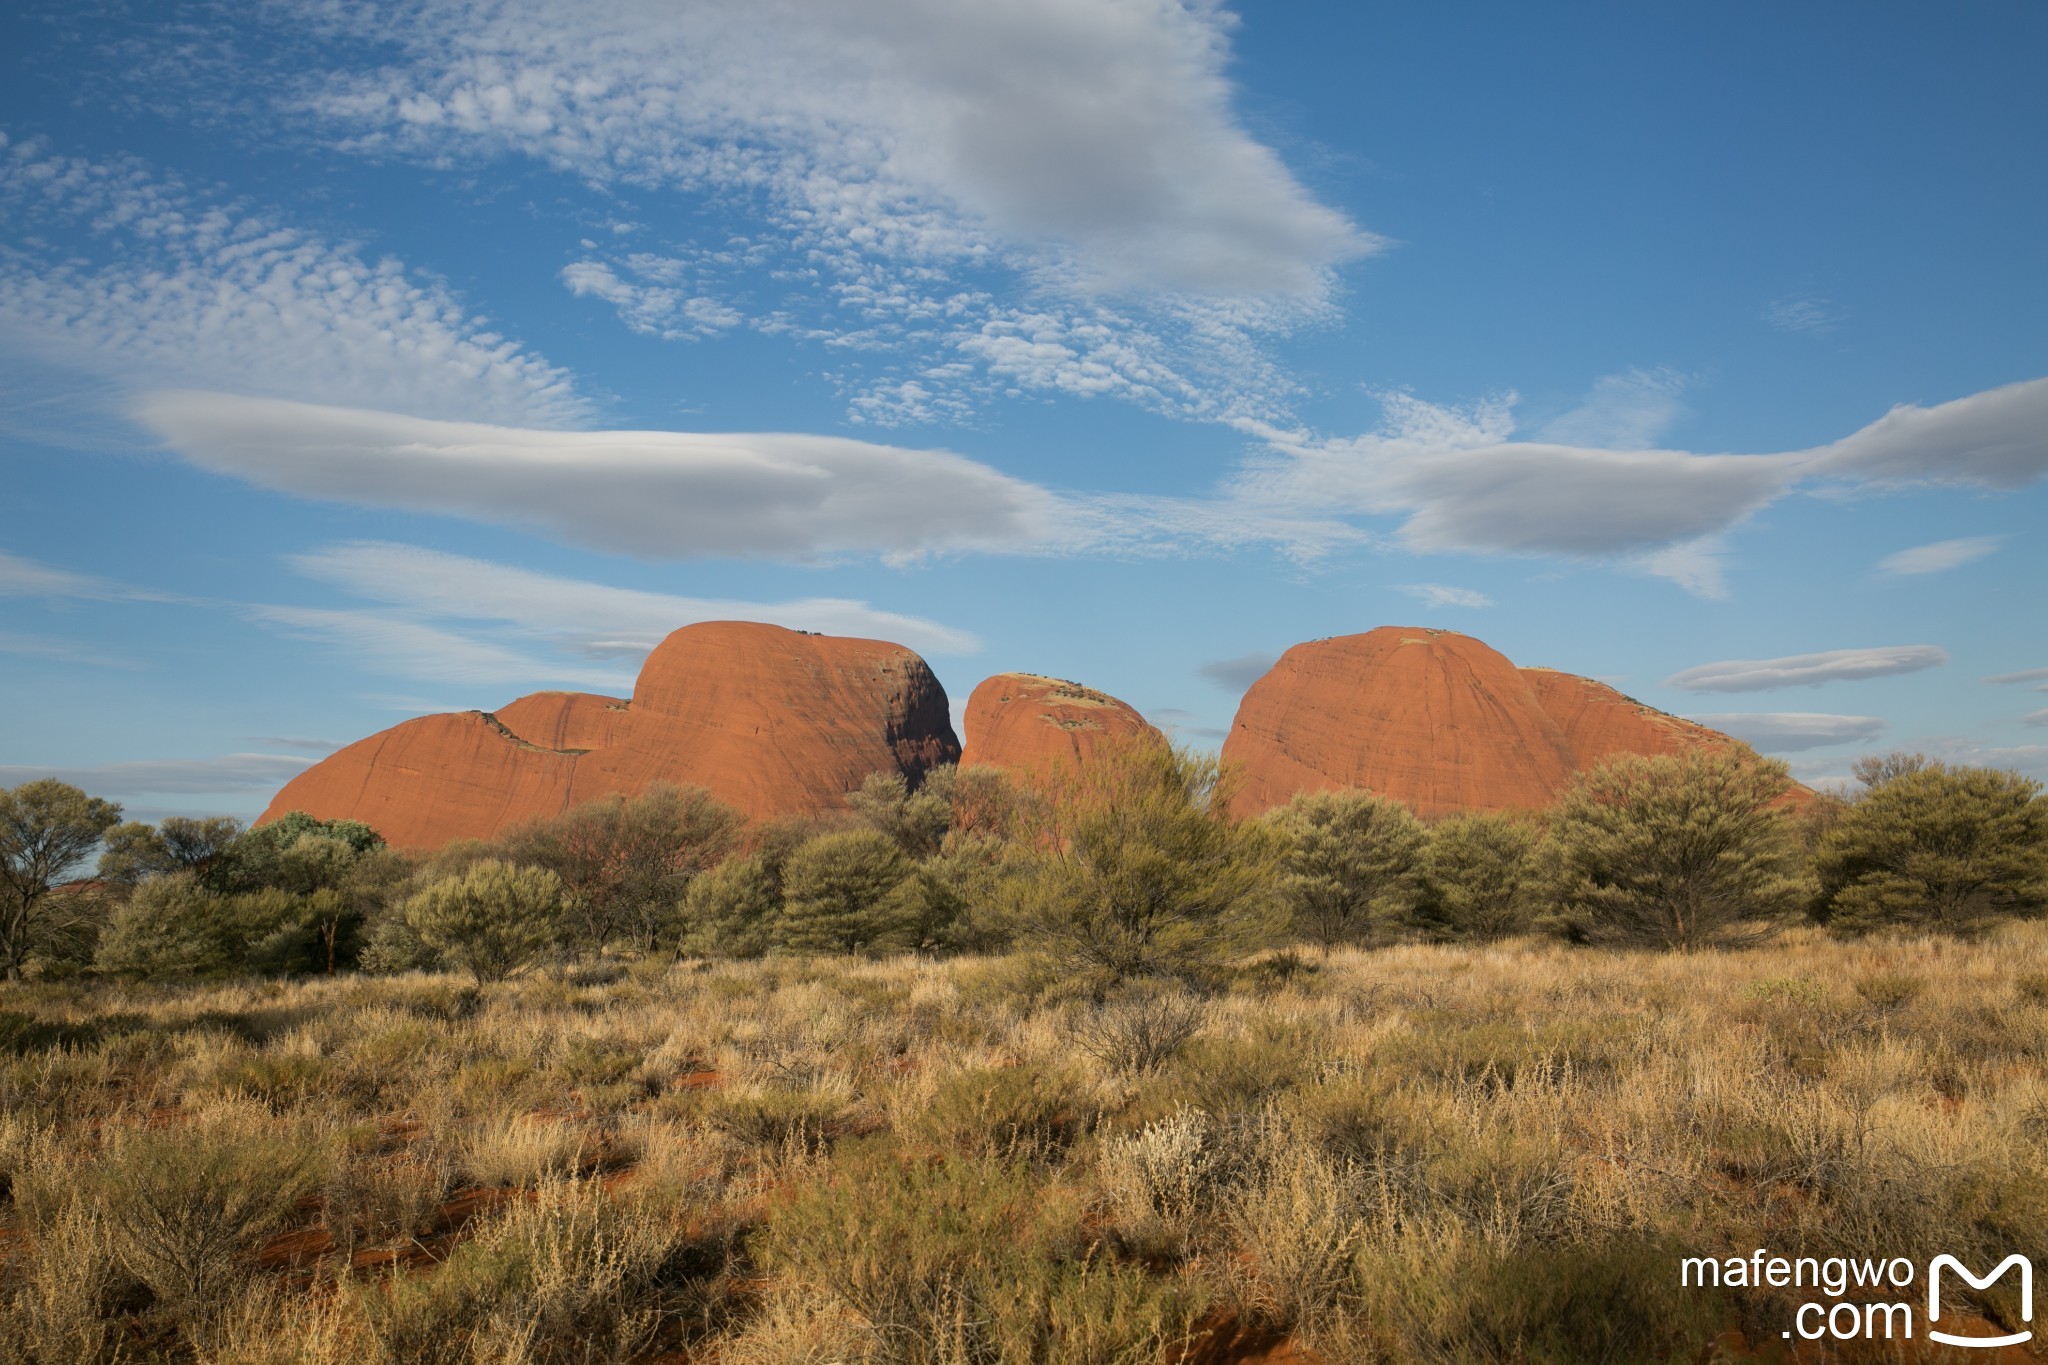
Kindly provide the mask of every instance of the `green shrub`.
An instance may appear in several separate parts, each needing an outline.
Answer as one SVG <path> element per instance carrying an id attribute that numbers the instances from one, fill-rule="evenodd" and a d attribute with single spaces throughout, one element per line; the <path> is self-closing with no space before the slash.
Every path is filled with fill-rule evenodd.
<path id="1" fill-rule="evenodd" d="M 421 943 L 446 960 L 468 969 L 479 983 L 500 980 L 534 961 L 559 939 L 562 927 L 563 890 L 560 878 L 545 869 L 519 867 L 487 858 L 461 874 L 432 884 L 405 903 L 404 919 Z"/>
<path id="2" fill-rule="evenodd" d="M 979 1069 L 956 1074 L 943 1081 L 913 1121 L 912 1134 L 950 1151 L 1005 1160 L 1031 1159 L 1061 1153 L 1088 1129 L 1090 1114 L 1079 1081 L 1068 1072 L 1029 1063 L 1017 1066 Z"/>
<path id="3" fill-rule="evenodd" d="M 1017 1365 L 1055 1360 L 1072 1365 L 1150 1365 L 1185 1343 L 1202 1299 L 1187 1284 L 1150 1278 L 1141 1268 L 1113 1263 L 1083 1227 L 1085 1203 L 1071 1187 L 1046 1183 L 1026 1166 L 991 1162 L 905 1162 L 886 1149 L 855 1152 L 838 1162 L 829 1180 L 805 1188 L 770 1221 L 756 1241 L 764 1265 L 811 1291 L 827 1295 L 858 1315 L 876 1340 L 880 1358 L 908 1365 L 948 1365 L 962 1360 Z"/>
<path id="4" fill-rule="evenodd" d="M 994 891 L 1018 940 L 1072 972 L 1096 973 L 1118 980 L 1167 974 L 1191 978 L 1206 976 L 1266 933 L 1274 848 L 1268 828 L 1255 822 L 1235 824 L 1227 816 L 1228 789 L 1217 759 L 1152 741 L 1101 746 L 1086 764 L 1061 765 L 1015 816 L 1024 853 Z"/>
<path id="5" fill-rule="evenodd" d="M 1842 933 L 1896 928 L 1974 933 L 2001 916 L 2036 916 L 2048 908 L 2048 800 L 2034 781 L 2002 770 L 1928 764 L 1880 780 L 1848 808 L 1821 839 L 1815 860 L 1819 886 L 1815 914 Z"/>
<path id="6" fill-rule="evenodd" d="M 1484 812 L 1449 817 L 1432 828 L 1421 853 L 1415 922 L 1430 938 L 1447 941 L 1486 941 L 1529 930 L 1539 902 L 1533 857 L 1539 835 L 1529 822 L 1503 814 Z"/>
<path id="7" fill-rule="evenodd" d="M 1574 777 L 1553 811 L 1546 847 L 1557 928 L 1579 941 L 1681 950 L 1757 939 L 1771 932 L 1807 898 L 1795 829 L 1789 816 L 1773 803 L 1790 788 L 1785 765 L 1742 751 L 1699 750 L 1677 757 L 1620 756 Z"/>
<path id="8" fill-rule="evenodd" d="M 1405 920 L 1413 908 L 1418 859 L 1424 844 L 1424 829 L 1404 804 L 1366 792 L 1351 790 L 1300 793 L 1268 818 L 1281 837 L 1284 850 L 1279 861 L 1278 892 L 1293 934 L 1327 949 L 1341 943 L 1366 941 L 1375 929 Z"/>
<path id="9" fill-rule="evenodd" d="M 870 829 L 821 835 L 802 845 L 790 856 L 783 872 L 783 907 L 773 923 L 772 938 L 775 948 L 791 953 L 847 953 L 900 951 L 918 946 L 919 910 L 913 865 L 891 839 Z"/>

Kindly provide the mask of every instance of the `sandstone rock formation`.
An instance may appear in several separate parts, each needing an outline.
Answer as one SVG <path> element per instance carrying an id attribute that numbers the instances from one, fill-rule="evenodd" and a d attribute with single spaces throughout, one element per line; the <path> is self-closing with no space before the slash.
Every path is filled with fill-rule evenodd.
<path id="1" fill-rule="evenodd" d="M 962 765 L 981 764 L 1021 770 L 1044 770 L 1054 763 L 1085 760 L 1105 741 L 1143 737 L 1164 738 L 1130 706 L 1112 696 L 1066 681 L 1031 674 L 1003 673 L 984 680 L 971 693 L 963 719 Z"/>
<path id="2" fill-rule="evenodd" d="M 1296 645 L 1246 692 L 1223 748 L 1224 760 L 1241 764 L 1245 778 L 1232 803 L 1233 814 L 1246 817 L 1285 803 L 1298 791 L 1359 787 L 1402 800 L 1426 820 L 1464 811 L 1542 807 L 1550 803 L 1572 774 L 1621 751 L 1655 755 L 1737 743 L 1717 732 L 1642 705 L 1601 683 L 1549 669 L 1518 669 L 1499 653 L 1468 635 L 1422 628 L 1384 627 L 1364 633 Z"/>
<path id="3" fill-rule="evenodd" d="M 960 755 L 944 691 L 923 660 L 907 648 L 884 642 L 821 636 L 756 623 L 716 622 L 688 626 L 669 635 L 645 661 L 630 701 L 582 693 L 546 692 L 523 697 L 496 711 L 427 716 L 406 722 L 340 750 L 289 782 L 264 812 L 264 821 L 298 808 L 319 817 L 363 819 L 398 847 L 431 848 L 461 837 L 487 838 L 514 824 L 615 792 L 633 796 L 656 784 L 699 785 L 751 816 L 805 815 L 840 809 L 845 794 L 875 771 L 899 771 L 912 780 Z"/>

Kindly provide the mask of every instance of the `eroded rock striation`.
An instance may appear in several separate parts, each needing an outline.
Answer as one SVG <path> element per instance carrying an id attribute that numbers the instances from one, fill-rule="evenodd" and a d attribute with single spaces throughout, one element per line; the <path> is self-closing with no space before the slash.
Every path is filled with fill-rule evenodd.
<path id="1" fill-rule="evenodd" d="M 1002 673 L 984 680 L 971 692 L 963 719 L 964 740 L 960 762 L 1004 767 L 1021 771 L 1045 771 L 1056 763 L 1085 762 L 1105 742 L 1149 738 L 1163 741 L 1163 736 L 1129 705 L 1107 694 L 1063 680 L 1025 673 Z"/>
<path id="2" fill-rule="evenodd" d="M 1617 753 L 1676 754 L 1701 746 L 1733 746 L 1736 740 L 1644 705 L 1599 682 L 1550 669 L 1521 669 L 1473 636 L 1426 628 L 1384 627 L 1372 631 L 1296 645 L 1246 692 L 1223 748 L 1223 757 L 1243 769 L 1243 782 L 1233 799 L 1232 812 L 1245 817 L 1285 803 L 1298 791 L 1358 787 L 1400 799 L 1426 820 L 1464 811 L 1536 808 L 1548 805 L 1573 774 Z"/>
<path id="3" fill-rule="evenodd" d="M 261 818 L 267 820 L 290 810 L 364 820 L 398 847 L 432 848 L 457 838 L 489 838 L 507 827 L 610 794 L 638 795 L 656 784 L 697 785 L 753 817 L 814 814 L 842 808 L 844 795 L 876 771 L 898 771 L 911 780 L 960 755 L 944 691 L 922 658 L 908 648 L 886 642 L 815 635 L 757 623 L 712 621 L 669 634 L 645 662 L 630 700 L 570 692 L 532 693 L 496 711 L 425 716 L 399 725 L 336 752 L 286 785 Z"/>

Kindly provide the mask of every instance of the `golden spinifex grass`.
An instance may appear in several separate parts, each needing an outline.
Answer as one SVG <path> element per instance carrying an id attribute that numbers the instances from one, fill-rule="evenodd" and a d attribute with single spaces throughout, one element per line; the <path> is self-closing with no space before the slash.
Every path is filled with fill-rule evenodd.
<path id="1" fill-rule="evenodd" d="M 0 996 L 0 1358 L 34 1361 L 655 1361 L 1147 1362 L 1230 1359 L 1221 1339 L 1286 1336 L 1328 1361 L 1699 1360 L 1717 1338 L 1777 1339 L 1793 1291 L 1680 1288 L 1680 1256 L 1784 1255 L 2048 1257 L 2048 926 L 2020 923 L 1981 941 L 1838 942 L 1804 930 L 1745 952 L 1645 955 L 1517 941 L 1481 948 L 1416 946 L 1248 961 L 1216 995 L 1128 985 L 1104 1000 L 1067 996 L 1060 978 L 1021 958 L 646 965 L 477 986 L 453 975 L 168 987 L 16 985 Z M 2016 1312 L 1994 1287 L 1975 1306 L 1995 1324 Z"/>

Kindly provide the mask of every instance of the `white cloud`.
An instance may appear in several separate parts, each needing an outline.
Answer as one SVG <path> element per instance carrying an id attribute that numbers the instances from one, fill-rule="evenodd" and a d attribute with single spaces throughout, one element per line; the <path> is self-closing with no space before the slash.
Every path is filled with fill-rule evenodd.
<path id="1" fill-rule="evenodd" d="M 1841 315 L 1830 300 L 1812 295 L 1793 295 L 1774 300 L 1764 308 L 1762 318 L 1778 330 L 1797 333 L 1824 334 L 1833 331 L 1841 320 Z"/>
<path id="2" fill-rule="evenodd" d="M 631 690 L 632 672 L 546 659 L 393 612 L 257 605 L 243 609 L 247 617 L 287 634 L 332 646 L 357 670 L 438 682 L 512 685 L 520 683 L 554 683 L 611 692 Z"/>
<path id="3" fill-rule="evenodd" d="M 2048 377 L 2009 385 L 1929 407 L 1899 405 L 1875 422 L 1838 441 L 1810 452 L 1813 474 L 1888 484 L 1959 483 L 2010 489 L 2026 485 L 2048 473 Z"/>
<path id="4" fill-rule="evenodd" d="M 396 544 L 357 541 L 292 557 L 290 564 L 301 575 L 340 587 L 353 595 L 432 618 L 503 623 L 568 652 L 590 658 L 636 663 L 670 632 L 685 625 L 708 620 L 753 620 L 821 633 L 886 639 L 931 654 L 968 654 L 981 648 L 976 636 L 926 619 L 878 610 L 859 600 L 828 598 L 767 602 L 696 598 L 629 589 L 539 573 L 504 564 Z"/>
<path id="5" fill-rule="evenodd" d="M 529 527 L 566 541 L 653 558 L 747 556 L 807 560 L 843 553 L 874 553 L 896 561 L 957 550 L 1009 550 L 1035 548 L 1061 535 L 1059 501 L 1044 490 L 948 452 L 893 447 L 834 437 L 777 433 L 569 432 L 434 421 L 389 413 L 195 392 L 158 392 L 138 401 L 136 419 L 194 464 L 280 491 L 366 505 L 402 507 Z"/>
<path id="6" fill-rule="evenodd" d="M 313 760 L 304 756 L 258 753 L 238 753 L 209 758 L 126 761 L 89 766 L 0 765 L 0 787 L 49 777 L 76 786 L 94 795 L 123 797 L 135 794 L 176 794 L 274 790 L 308 766 Z"/>
<path id="7" fill-rule="evenodd" d="M 1869 743 L 1885 730 L 1885 722 L 1879 717 L 1811 713 L 1694 713 L 1690 719 L 1733 736 L 1766 753 L 1795 752 L 1844 743 Z"/>
<path id="8" fill-rule="evenodd" d="M 1758 660 L 1730 660 L 1706 664 L 1680 671 L 1665 680 L 1665 685 L 1696 692 L 1752 692 L 1799 686 L 1815 686 L 1836 681 L 1874 678 L 1912 672 L 1946 664 L 1950 657 L 1944 649 L 1930 645 L 1900 646 L 1839 650 Z"/>
<path id="9" fill-rule="evenodd" d="M 1987 677 L 1981 680 L 1986 684 L 2001 685 L 2030 682 L 2048 682 L 2048 668 L 2036 668 Z"/>
<path id="10" fill-rule="evenodd" d="M 445 286 L 420 277 L 389 258 L 374 261 L 238 202 L 215 202 L 131 160 L 96 162 L 50 154 L 38 143 L 0 140 L 0 219 L 15 243 L 0 250 L 0 346 L 40 364 L 61 364 L 127 386 L 192 385 L 335 402 L 373 402 L 426 415 L 494 418 L 552 425 L 574 420 L 587 411 L 566 374 L 489 329 Z"/>
<path id="11" fill-rule="evenodd" d="M 137 666 L 133 661 L 106 653 L 76 641 L 43 635 L 0 631 L 0 654 L 34 658 L 99 667 L 132 668 Z"/>
<path id="12" fill-rule="evenodd" d="M 107 601 L 179 601 L 174 595 L 128 585 L 43 564 L 0 550 L 0 597 L 13 597 Z"/>
<path id="13" fill-rule="evenodd" d="M 629 327 L 661 337 L 693 337 L 746 321 L 802 339 L 873 351 L 883 368 L 844 376 L 851 417 L 883 424 L 957 419 L 1007 388 L 1108 396 L 1207 421 L 1274 413 L 1293 392 L 1259 338 L 1334 315 L 1338 268 L 1383 245 L 1309 192 L 1235 114 L 1226 69 L 1233 15 L 1210 0 L 1020 0 L 1000 6 L 941 0 L 703 0 L 683 5 L 631 0 L 581 12 L 569 27 L 547 0 L 363 10 L 364 51 L 401 54 L 387 65 L 334 72 L 308 87 L 302 106 L 347 149 L 430 160 L 527 156 L 606 188 L 705 194 L 758 215 L 745 260 L 781 264 L 771 310 L 735 289 L 707 290 L 706 266 L 730 263 L 730 249 L 598 254 L 564 276 L 571 288 L 609 300 Z M 659 234 L 668 204 L 635 206 Z M 294 8 L 332 19 L 334 7 L 310 0 Z"/>
<path id="14" fill-rule="evenodd" d="M 2048 709 L 2042 709 L 2027 714 L 2021 717 L 2021 724 L 2029 726 L 2048 726 Z"/>
<path id="15" fill-rule="evenodd" d="M 1941 541 L 1897 551 L 1879 561 L 1876 567 L 1882 572 L 1895 575 L 1915 575 L 1946 571 L 1988 556 L 2000 548 L 2005 536 L 1980 536 Z"/>
<path id="16" fill-rule="evenodd" d="M 337 75 L 309 99 L 359 150 L 429 156 L 525 154 L 597 183 L 627 182 L 767 194 L 780 227 L 827 254 L 976 264 L 994 257 L 1100 293 L 1125 290 L 1321 300 L 1335 266 L 1374 245 L 1338 212 L 1319 203 L 1234 116 L 1225 68 L 1232 17 L 1218 6 L 1158 0 L 1026 0 L 999 6 L 896 0 L 849 6 L 829 0 L 708 0 L 683 6 L 630 0 L 582 13 L 572 26 L 542 0 L 507 0 L 487 6 L 437 5 L 364 17 L 405 58 L 384 68 Z"/>
<path id="17" fill-rule="evenodd" d="M 1398 590 L 1421 601 L 1430 608 L 1486 608 L 1494 605 L 1493 599 L 1475 590 L 1431 583 L 1401 585 Z"/>
<path id="18" fill-rule="evenodd" d="M 1278 656 L 1259 652 L 1254 652 L 1232 658 L 1207 662 L 1199 666 L 1197 670 L 1206 679 L 1227 690 L 1242 693 L 1275 665 Z"/>
<path id="19" fill-rule="evenodd" d="M 1636 369 L 1600 378 L 1580 406 L 1548 422 L 1535 436 L 1547 444 L 1639 451 L 1656 444 L 1686 412 L 1681 397 L 1688 383 L 1687 377 L 1665 366 L 1654 370 Z"/>

